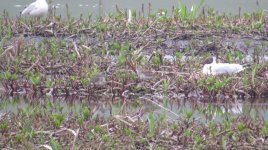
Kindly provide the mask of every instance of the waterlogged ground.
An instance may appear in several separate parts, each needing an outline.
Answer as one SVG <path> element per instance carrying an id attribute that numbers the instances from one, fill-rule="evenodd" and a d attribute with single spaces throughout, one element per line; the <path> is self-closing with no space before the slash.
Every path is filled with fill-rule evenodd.
<path id="1" fill-rule="evenodd" d="M 202 14 L 197 19 L 193 14 L 175 10 L 171 16 L 156 12 L 145 18 L 139 18 L 137 14 L 133 13 L 133 20 L 129 21 L 125 12 L 119 9 L 115 14 L 95 20 L 88 18 L 74 18 L 69 15 L 66 19 L 51 15 L 41 20 L 26 18 L 11 19 L 7 14 L 3 14 L 0 19 L 0 34 L 1 38 L 0 57 L 0 89 L 1 93 L 0 104 L 0 147 L 15 149 L 86 149 L 90 148 L 95 149 L 119 148 L 130 149 L 227 149 L 267 149 L 268 144 L 266 138 L 268 134 L 267 111 L 268 81 L 267 44 L 267 19 L 263 11 L 239 16 L 228 16 L 217 14 L 211 10 Z M 203 75 L 201 71 L 204 64 L 211 63 L 212 55 L 217 55 L 220 62 L 235 63 L 246 63 L 248 68 L 239 73 L 214 76 Z"/>
<path id="2" fill-rule="evenodd" d="M 56 149 L 68 149 L 74 146 L 76 149 L 98 148 L 105 149 L 109 147 L 116 148 L 144 149 L 155 148 L 161 149 L 172 148 L 180 149 L 185 148 L 213 148 L 211 147 L 231 149 L 257 148 L 266 149 L 268 145 L 265 141 L 265 136 L 267 133 L 267 110 L 268 106 L 265 100 L 254 100 L 254 102 L 239 100 L 237 102 L 215 103 L 199 103 L 189 99 L 185 100 L 179 99 L 151 101 L 146 99 L 133 101 L 122 104 L 122 102 L 117 100 L 113 101 L 109 98 L 97 101 L 93 101 L 89 99 L 78 99 L 74 100 L 74 97 L 66 98 L 54 98 L 50 96 L 34 97 L 36 96 L 15 96 L 11 97 L 1 96 L 1 109 L 0 114 L 1 118 L 0 129 L 1 134 L 0 147 L 5 148 L 23 149 L 22 148 L 33 149 L 40 148 L 47 149 L 51 148 Z M 220 142 L 215 144 L 216 140 Z"/>
<path id="3" fill-rule="evenodd" d="M 173 99 L 162 101 L 158 101 L 156 102 L 165 107 L 159 107 L 154 103 L 145 99 L 143 100 L 134 100 L 133 102 L 129 102 L 124 105 L 126 105 L 124 109 L 129 116 L 134 116 L 139 114 L 140 119 L 144 120 L 145 122 L 149 113 L 154 113 L 157 118 L 163 114 L 167 115 L 170 119 L 175 120 L 179 120 L 184 117 L 187 111 L 192 111 L 193 113 L 192 117 L 205 124 L 209 121 L 214 121 L 218 123 L 224 122 L 226 119 L 230 119 L 239 116 L 245 116 L 255 118 L 262 118 L 266 121 L 268 121 L 268 105 L 265 99 L 251 100 L 250 99 L 246 100 L 239 99 L 235 102 L 217 103 L 198 103 L 191 99 L 187 100 L 183 99 Z M 0 113 L 2 116 L 7 113 L 13 113 L 17 114 L 21 111 L 30 108 L 37 108 L 49 106 L 54 107 L 60 111 L 61 113 L 65 114 L 70 118 L 74 117 L 74 115 L 82 112 L 85 106 L 89 106 L 92 111 L 92 115 L 95 117 L 99 116 L 108 119 L 116 115 L 120 115 L 122 110 L 122 101 L 113 101 L 107 98 L 104 100 L 94 101 L 87 99 L 74 100 L 74 97 L 67 97 L 69 98 L 59 97 L 55 98 L 48 96 L 37 97 L 25 96 L 17 96 L 9 97 L 1 95 L 1 108 Z M 179 115 L 178 116 L 171 113 L 171 111 Z"/>

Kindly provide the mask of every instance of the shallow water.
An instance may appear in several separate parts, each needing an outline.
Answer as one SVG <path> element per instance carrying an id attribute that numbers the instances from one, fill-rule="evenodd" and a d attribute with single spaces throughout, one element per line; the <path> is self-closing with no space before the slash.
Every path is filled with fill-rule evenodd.
<path id="1" fill-rule="evenodd" d="M 72 15 L 77 17 L 81 14 L 87 15 L 88 13 L 92 13 L 97 16 L 100 12 L 103 15 L 114 11 L 117 4 L 120 8 L 127 9 L 131 9 L 135 10 L 140 11 L 143 3 L 145 6 L 145 16 L 148 11 L 148 4 L 151 3 L 152 5 L 152 10 L 155 11 L 159 9 L 167 9 L 170 15 L 173 6 L 178 6 L 179 4 L 178 0 L 169 0 L 168 2 L 165 0 L 144 0 L 140 1 L 126 0 L 93 0 L 89 1 L 79 0 L 64 0 L 66 1 L 58 0 L 53 0 L 50 5 L 57 8 L 56 12 L 65 16 L 66 12 L 66 4 L 68 4 Z M 238 14 L 240 7 L 242 13 L 255 11 L 259 9 L 267 9 L 268 5 L 268 0 L 259 0 L 259 7 L 256 3 L 256 0 L 234 0 L 236 1 L 230 0 L 205 0 L 205 6 L 213 8 L 218 11 L 227 13 Z M 2 13 L 4 9 L 8 12 L 13 16 L 19 15 L 25 6 L 32 2 L 34 0 L 14 0 L 10 1 L 0 0 L 1 3 L 0 8 L 0 12 Z M 199 2 L 199 0 L 182 0 L 188 6 L 186 7 L 190 9 L 192 5 L 197 5 Z"/>
<path id="2" fill-rule="evenodd" d="M 177 116 L 156 105 L 149 101 L 144 100 L 136 101 L 127 101 L 126 108 L 126 114 L 130 116 L 134 116 L 140 113 L 142 119 L 147 119 L 148 113 L 153 112 L 156 116 L 160 117 L 164 115 L 173 120 L 180 120 L 180 118 L 184 118 L 187 111 L 192 111 L 193 115 L 192 117 L 201 122 L 206 123 L 210 121 L 221 122 L 227 119 L 231 119 L 238 116 L 245 116 L 255 118 L 262 118 L 268 122 L 268 103 L 264 100 L 254 100 L 254 102 L 249 102 L 253 100 L 249 100 L 243 101 L 238 99 L 236 103 L 231 102 L 227 102 L 222 104 L 212 103 L 201 103 L 197 102 L 193 103 L 187 100 L 179 99 L 177 100 L 172 100 L 168 101 L 158 102 L 158 104 L 164 107 L 177 114 Z M 86 99 L 82 100 L 75 100 L 62 98 L 44 97 L 37 99 L 32 100 L 28 97 L 2 97 L 0 100 L 0 116 L 6 113 L 18 113 L 24 109 L 28 109 L 28 107 L 45 108 L 52 106 L 55 112 L 59 112 L 64 114 L 68 114 L 68 117 L 72 117 L 72 115 L 81 112 L 83 106 L 88 106 L 92 110 L 93 116 L 100 116 L 106 118 L 108 118 L 114 115 L 118 115 L 121 110 L 122 106 L 121 101 L 114 102 L 106 99 L 106 102 L 101 101 L 97 102 Z"/>

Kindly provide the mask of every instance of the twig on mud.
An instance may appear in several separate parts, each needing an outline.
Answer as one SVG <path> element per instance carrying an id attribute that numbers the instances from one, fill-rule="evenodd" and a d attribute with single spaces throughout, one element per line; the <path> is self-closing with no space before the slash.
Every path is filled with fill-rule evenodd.
<path id="1" fill-rule="evenodd" d="M 122 117 L 118 115 L 115 115 L 114 118 L 118 120 L 131 127 L 132 127 L 132 125 L 126 121 L 120 118 Z"/>
<path id="2" fill-rule="evenodd" d="M 6 53 L 11 50 L 13 50 L 13 48 L 15 47 L 11 46 L 5 49 L 5 50 L 0 56 L 1 57 Z"/>
<path id="3" fill-rule="evenodd" d="M 75 145 L 79 132 L 80 129 L 78 128 L 75 133 L 74 131 L 69 129 L 69 131 L 70 131 L 75 135 L 73 143 L 72 150 L 74 150 L 75 149 Z"/>
<path id="4" fill-rule="evenodd" d="M 47 130 L 49 131 L 37 131 L 34 133 L 39 134 L 49 134 L 50 137 L 55 133 L 51 130 Z"/>
<path id="5" fill-rule="evenodd" d="M 127 94 L 126 93 L 130 91 L 128 90 L 126 90 L 122 92 L 122 96 L 125 97 L 126 97 Z"/>
<path id="6" fill-rule="evenodd" d="M 184 72 L 175 72 L 161 71 L 155 71 L 156 73 L 165 74 L 163 75 L 171 74 L 184 76 L 182 75 L 190 75 L 190 73 Z"/>
<path id="7" fill-rule="evenodd" d="M 163 30 L 162 32 L 163 28 L 162 30 L 152 27 L 150 28 L 158 32 L 165 33 Z"/>
<path id="8" fill-rule="evenodd" d="M 23 28 L 27 28 L 28 31 L 30 31 L 30 27 L 25 24 L 24 22 L 20 21 L 20 23 L 25 27 Z"/>
<path id="9" fill-rule="evenodd" d="M 49 145 L 42 145 L 38 146 L 38 148 L 43 148 L 41 147 L 48 149 L 49 150 L 53 150 L 53 148 Z"/>
<path id="10" fill-rule="evenodd" d="M 74 48 L 79 58 L 81 58 L 81 56 L 78 50 L 77 45 L 74 41 L 72 41 Z"/>
<path id="11" fill-rule="evenodd" d="M 160 19 L 158 17 L 146 30 L 141 34 L 143 35 L 152 28 L 155 23 Z"/>
<path id="12" fill-rule="evenodd" d="M 40 59 L 38 58 L 34 64 L 29 68 L 26 70 L 26 74 L 27 73 L 34 67 L 39 63 Z"/>
<path id="13" fill-rule="evenodd" d="M 72 150 L 76 149 L 75 148 L 75 144 L 77 140 L 80 128 L 79 130 L 79 128 L 75 131 L 71 129 L 65 128 L 61 128 L 60 130 L 56 131 L 38 131 L 35 133 L 39 134 L 37 133 L 49 134 L 49 135 L 51 138 L 53 134 L 56 134 L 64 131 L 68 131 L 72 133 L 74 136 L 73 144 L 72 146 Z M 50 150 L 52 148 L 48 145 L 41 145 L 38 147 L 44 147 Z"/>
<path id="14" fill-rule="evenodd" d="M 232 131 L 233 130 L 228 129 L 228 130 L 223 131 L 219 133 L 216 135 L 217 137 L 225 133 Z"/>
<path id="15" fill-rule="evenodd" d="M 154 84 L 152 88 L 154 89 L 166 79 L 162 79 L 160 80 Z"/>
<path id="16" fill-rule="evenodd" d="M 103 143 L 102 140 L 99 145 L 98 150 L 103 149 L 101 147 Z"/>
<path id="17" fill-rule="evenodd" d="M 126 101 L 124 100 L 123 104 L 119 112 L 119 113 L 123 112 L 121 113 L 125 114 L 125 106 L 126 108 L 125 104 L 126 106 Z M 122 94 L 122 96 L 123 96 L 123 95 Z"/>
<path id="18" fill-rule="evenodd" d="M 3 114 L 0 119 L 0 122 L 5 119 L 10 112 L 6 112 L 8 113 Z"/>
<path id="19" fill-rule="evenodd" d="M 203 139 L 203 141 L 207 141 L 213 139 L 211 138 L 219 137 L 221 135 L 229 132 L 233 130 L 229 129 L 227 130 L 225 130 L 217 134 L 215 137 L 213 136 L 206 139 Z"/>
<path id="20" fill-rule="evenodd" d="M 64 131 L 68 131 L 72 133 L 75 137 L 75 142 L 79 132 L 79 129 L 77 129 L 76 133 L 74 130 L 66 128 L 62 128 L 60 129 L 55 131 L 51 130 L 47 131 L 36 131 L 37 134 L 41 133 L 45 134 L 49 134 L 50 137 L 52 137 L 52 135 L 57 134 Z"/>
<path id="21" fill-rule="evenodd" d="M 111 81 L 107 81 L 107 83 L 116 84 L 119 86 L 122 86 L 122 83 L 112 80 Z"/>
<path id="22" fill-rule="evenodd" d="M 133 124 L 135 122 L 133 118 L 129 116 L 127 116 L 127 119 L 131 121 Z"/>
<path id="23" fill-rule="evenodd" d="M 153 101 L 148 98 L 144 97 L 140 97 L 140 98 L 148 101 L 163 109 L 172 114 L 181 119 L 182 119 L 181 116 L 178 115 L 174 112 L 169 109 L 164 107 L 161 105 Z"/>
<path id="24" fill-rule="evenodd" d="M 133 52 L 133 55 L 137 56 L 137 58 L 138 58 L 142 50 L 150 44 L 150 42 L 147 42 L 146 44 L 139 49 Z"/>
<path id="25" fill-rule="evenodd" d="M 85 45 L 82 45 L 81 47 L 89 51 L 91 51 L 93 50 L 89 47 Z"/>
<path id="26" fill-rule="evenodd" d="M 133 83 L 129 83 L 124 86 L 127 87 L 127 88 L 133 86 L 134 86 L 138 83 L 131 82 Z"/>

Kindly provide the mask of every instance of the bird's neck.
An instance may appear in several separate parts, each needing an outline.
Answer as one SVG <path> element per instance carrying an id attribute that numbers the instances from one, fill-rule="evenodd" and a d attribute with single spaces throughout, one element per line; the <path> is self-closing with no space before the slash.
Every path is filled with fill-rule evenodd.
<path id="1" fill-rule="evenodd" d="M 213 60 L 212 64 L 216 64 L 217 63 L 216 60 L 216 56 L 213 56 Z"/>

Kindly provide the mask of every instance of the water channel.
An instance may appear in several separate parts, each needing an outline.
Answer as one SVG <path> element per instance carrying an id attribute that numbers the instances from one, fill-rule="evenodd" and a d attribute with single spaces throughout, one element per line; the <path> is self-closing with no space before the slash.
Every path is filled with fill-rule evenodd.
<path id="1" fill-rule="evenodd" d="M 225 114 L 227 112 L 233 115 L 244 115 L 252 117 L 261 117 L 268 121 L 268 106 L 264 99 L 257 103 L 243 102 L 240 100 L 232 104 L 208 104 L 204 103 L 200 104 L 192 103 L 188 101 L 181 100 L 177 100 L 166 105 L 167 108 L 178 114 L 185 114 L 185 111 L 190 110 L 194 111 L 194 117 L 203 120 L 202 118 L 210 117 L 216 121 L 221 121 L 226 118 Z M 169 0 L 168 2 L 165 0 L 145 0 L 141 1 L 125 0 L 101 0 L 103 1 L 95 0 L 90 1 L 80 0 L 73 1 L 71 0 L 54 0 L 50 1 L 50 5 L 56 8 L 57 14 L 61 14 L 64 16 L 66 12 L 66 5 L 67 3 L 73 16 L 78 16 L 81 14 L 86 15 L 90 13 L 97 16 L 100 12 L 103 16 L 110 12 L 114 12 L 116 5 L 123 9 L 131 9 L 140 11 L 142 6 L 143 3 L 146 8 L 150 2 L 154 11 L 161 9 L 167 9 L 170 15 L 173 6 L 178 6 L 179 4 L 178 0 Z M 32 105 L 45 105 L 50 101 L 57 103 L 62 107 L 64 113 L 79 111 L 82 102 L 86 102 L 91 108 L 95 110 L 96 115 L 100 115 L 109 117 L 111 115 L 117 114 L 121 107 L 121 103 L 107 103 L 109 102 L 92 103 L 85 101 L 78 101 L 71 103 L 67 101 L 63 100 L 54 101 L 54 99 L 50 97 L 39 100 L 29 100 L 28 98 L 18 97 L 0 97 L 0 115 L 9 112 L 15 113 L 24 108 L 26 108 Z M 242 13 L 258 11 L 256 10 L 260 9 L 268 8 L 268 0 L 259 0 L 258 3 L 254 0 L 244 1 L 246 0 L 206 0 L 204 6 L 207 8 L 213 8 L 217 11 L 229 14 L 237 14 L 240 7 Z M 7 1 L 1 0 L 0 11 L 0 15 L 5 9 L 12 16 L 18 16 L 26 5 L 32 2 L 31 0 L 17 0 Z M 143 101 L 144 105 L 137 107 L 135 107 L 130 104 L 127 105 L 127 111 L 131 112 L 143 109 L 145 113 L 152 111 L 156 114 L 162 113 L 163 109 L 155 106 L 149 102 Z M 196 5 L 200 1 L 194 0 L 185 0 L 183 1 L 189 9 L 192 5 Z M 171 114 L 168 116 L 174 117 L 174 119 L 179 119 Z"/>
<path id="2" fill-rule="evenodd" d="M 138 11 L 141 11 L 142 6 L 144 3 L 145 11 L 145 16 L 148 11 L 148 6 L 150 2 L 154 12 L 160 9 L 166 9 L 170 15 L 173 6 L 179 6 L 179 0 L 169 0 L 168 2 L 165 0 L 144 0 L 140 1 L 124 0 L 78 0 L 75 1 L 71 0 L 49 0 L 51 6 L 56 8 L 56 13 L 65 16 L 66 12 L 66 4 L 68 4 L 71 14 L 76 17 L 80 16 L 80 14 L 87 15 L 90 13 L 97 16 L 100 12 L 102 15 L 106 15 L 111 12 L 114 12 L 116 5 L 123 9 L 130 9 Z M 239 14 L 239 8 L 241 8 L 241 13 L 252 12 L 256 11 L 259 9 L 267 9 L 268 5 L 268 0 L 246 0 L 248 1 L 242 0 L 205 0 L 204 4 L 205 8 L 212 8 L 219 12 L 229 14 Z M 9 1 L 1 0 L 0 11 L 1 13 L 5 10 L 10 13 L 11 16 L 18 16 L 25 7 L 33 1 L 31 0 L 15 0 Z M 193 4 L 198 6 L 199 0 L 183 0 L 189 10 Z"/>

